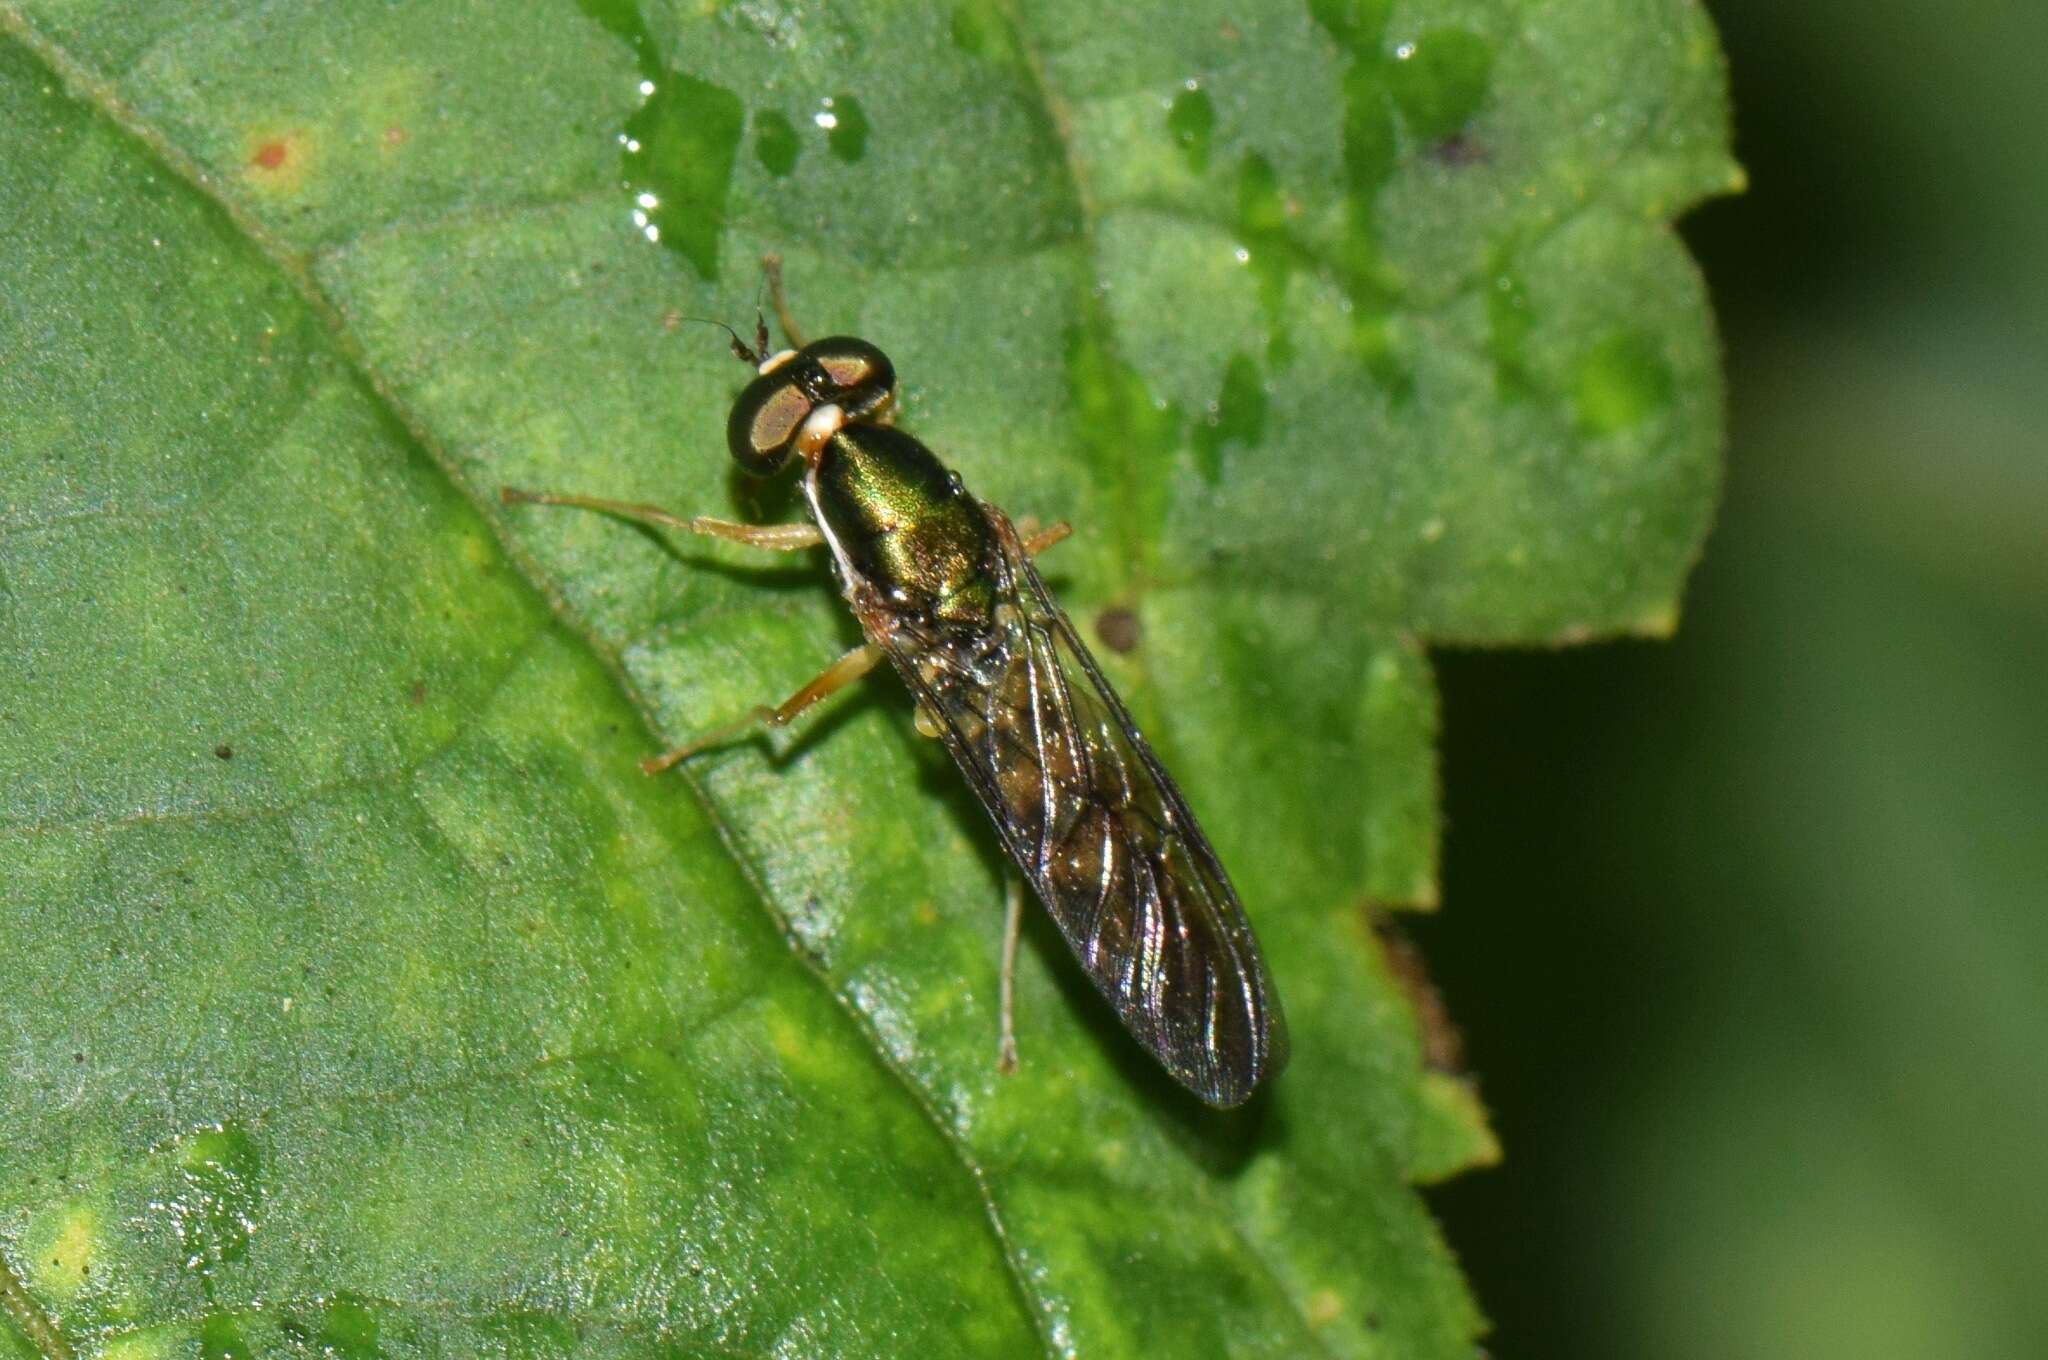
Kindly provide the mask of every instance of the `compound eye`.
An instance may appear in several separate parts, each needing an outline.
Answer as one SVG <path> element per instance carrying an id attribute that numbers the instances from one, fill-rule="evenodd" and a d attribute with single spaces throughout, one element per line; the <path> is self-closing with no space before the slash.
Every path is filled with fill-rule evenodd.
<path id="1" fill-rule="evenodd" d="M 879 407 L 894 392 L 895 380 L 892 362 L 877 347 L 856 337 L 840 336 L 816 341 L 805 347 L 802 357 L 823 371 L 830 388 L 820 399 L 834 401 L 843 407 L 851 418 Z"/>
<path id="2" fill-rule="evenodd" d="M 758 377 L 745 388 L 735 403 L 728 422 L 729 453 L 746 472 L 759 476 L 771 475 L 784 467 L 792 454 L 794 442 L 813 406 L 811 398 L 781 370 Z"/>

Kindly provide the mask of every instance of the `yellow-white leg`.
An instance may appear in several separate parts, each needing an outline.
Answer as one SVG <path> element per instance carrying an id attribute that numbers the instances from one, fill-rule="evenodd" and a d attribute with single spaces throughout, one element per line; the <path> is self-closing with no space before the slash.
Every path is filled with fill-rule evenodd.
<path id="1" fill-rule="evenodd" d="M 785 296 L 782 275 L 782 260 L 778 253 L 768 253 L 763 256 L 761 262 L 770 293 L 771 305 L 785 334 L 788 345 L 794 349 L 802 349 L 806 343 L 794 321 Z"/>
<path id="2" fill-rule="evenodd" d="M 1073 531 L 1071 525 L 1064 521 L 1058 521 L 1042 530 L 1037 528 L 1035 519 L 1027 516 L 1018 526 L 1022 537 L 1023 546 L 1027 554 L 1034 557 L 1069 537 Z"/>
<path id="3" fill-rule="evenodd" d="M 1006 908 L 999 983 L 999 1028 L 998 1071 L 1004 1074 L 1013 1073 L 1019 1064 L 1014 1029 L 1014 978 L 1016 957 L 1021 926 L 1022 902 L 1022 881 L 1013 873 L 1006 872 Z"/>
<path id="4" fill-rule="evenodd" d="M 641 761 L 641 767 L 648 776 L 662 773 L 682 761 L 757 725 L 782 726 L 816 703 L 867 673 L 881 660 L 883 653 L 871 644 L 863 644 L 850 650 L 780 705 L 757 707 L 715 730 L 671 751 Z"/>
<path id="5" fill-rule="evenodd" d="M 500 489 L 500 499 L 507 504 L 532 504 L 581 508 L 609 514 L 654 527 L 674 529 L 776 551 L 793 551 L 818 546 L 824 540 L 815 526 L 807 523 L 752 525 L 703 516 L 685 517 L 651 505 L 588 496 L 530 491 L 506 485 Z"/>

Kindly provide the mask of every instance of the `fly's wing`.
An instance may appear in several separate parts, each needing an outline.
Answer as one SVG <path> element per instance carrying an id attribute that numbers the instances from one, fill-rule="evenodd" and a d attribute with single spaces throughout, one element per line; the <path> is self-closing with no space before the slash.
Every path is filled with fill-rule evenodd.
<path id="1" fill-rule="evenodd" d="M 1005 516 L 987 507 L 1002 559 L 992 627 L 902 632 L 883 644 L 939 727 L 942 738 L 1085 970 L 1131 1031 L 1179 1081 L 1212 1106 L 1237 1106 L 1284 1063 L 1287 1047 L 1282 1013 L 1248 923 L 1223 869 L 1167 776 L 1036 573 Z"/>

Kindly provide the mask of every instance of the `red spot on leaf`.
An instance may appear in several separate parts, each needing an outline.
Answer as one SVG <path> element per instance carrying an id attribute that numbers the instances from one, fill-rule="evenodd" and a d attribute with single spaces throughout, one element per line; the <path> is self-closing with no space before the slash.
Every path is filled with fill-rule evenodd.
<path id="1" fill-rule="evenodd" d="M 283 140 L 273 139 L 259 143 L 251 157 L 251 164 L 263 170 L 277 170 L 283 166 L 288 156 L 288 146 Z"/>

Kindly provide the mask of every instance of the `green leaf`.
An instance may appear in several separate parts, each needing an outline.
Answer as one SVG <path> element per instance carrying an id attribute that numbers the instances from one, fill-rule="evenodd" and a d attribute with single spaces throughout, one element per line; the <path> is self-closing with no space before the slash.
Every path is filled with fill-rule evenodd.
<path id="1" fill-rule="evenodd" d="M 1705 303 L 1668 218 L 1730 183 L 1717 51 L 1695 9 L 1642 2 L 1264 7 L 1036 5 L 454 6 L 48 2 L 0 6 L 0 260 L 0 912 L 10 979 L 0 1001 L 0 1338 L 36 1354 L 1465 1355 L 1481 1323 L 1412 1185 L 1492 1155 L 1476 1098 L 1423 1061 L 1416 1018 L 1368 915 L 1436 899 L 1431 641 L 1536 642 L 1667 628 L 1714 498 L 1720 398 Z M 903 419 L 989 501 L 1079 530 L 1046 567 L 1198 810 L 1251 907 L 1289 1011 L 1296 1059 L 1269 1098 L 1234 1116 L 1197 1109 L 1121 1035 L 1042 922 L 1027 931 L 1019 984 L 1021 1073 L 992 1064 L 1002 864 L 981 816 L 885 679 L 788 737 L 737 745 L 648 782 L 633 758 L 797 685 L 857 635 L 819 564 L 661 538 L 597 515 L 499 505 L 509 482 L 758 518 L 794 514 L 788 494 L 729 472 L 719 434 L 740 371 L 697 317 L 750 318 L 764 249 L 783 253 L 800 316 L 886 347 L 905 381 Z"/>

